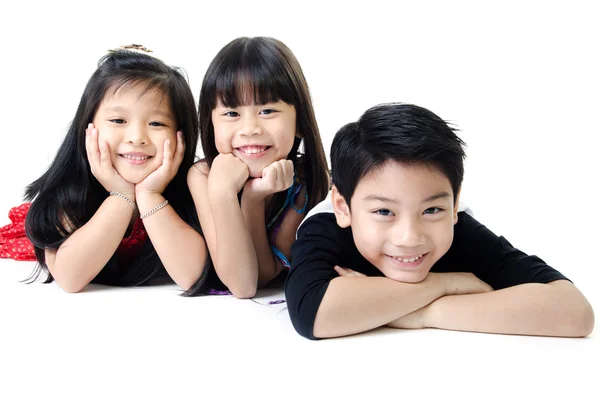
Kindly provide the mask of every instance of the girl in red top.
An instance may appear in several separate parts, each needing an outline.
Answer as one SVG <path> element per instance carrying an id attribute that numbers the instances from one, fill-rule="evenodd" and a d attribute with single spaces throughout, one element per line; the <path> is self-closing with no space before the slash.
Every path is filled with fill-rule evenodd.
<path id="1" fill-rule="evenodd" d="M 33 244 L 39 265 L 31 278 L 37 278 L 42 270 L 48 271 L 47 283 L 55 280 L 65 291 L 78 292 L 91 282 L 122 286 L 140 285 L 166 274 L 186 291 L 202 277 L 207 250 L 186 180 L 187 171 L 193 164 L 198 138 L 198 122 L 194 98 L 187 82 L 179 70 L 168 66 L 160 60 L 140 51 L 141 46 L 133 45 L 109 53 L 100 60 L 99 65 L 87 84 L 68 132 L 52 164 L 42 176 L 27 187 L 26 198 L 33 201 L 26 218 L 26 234 Z"/>

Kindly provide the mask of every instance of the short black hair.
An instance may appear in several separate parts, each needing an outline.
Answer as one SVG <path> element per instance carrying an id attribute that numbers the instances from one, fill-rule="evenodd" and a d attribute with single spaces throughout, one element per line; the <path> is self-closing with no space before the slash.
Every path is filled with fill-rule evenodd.
<path id="1" fill-rule="evenodd" d="M 465 144 L 456 134 L 456 129 L 429 110 L 415 105 L 399 103 L 388 103 L 375 106 L 367 110 L 357 121 L 345 125 L 336 134 L 332 143 L 330 156 L 332 169 L 332 181 L 348 205 L 359 182 L 364 176 L 376 170 L 387 162 L 392 161 L 404 164 L 423 164 L 435 167 L 449 179 L 456 200 L 463 179 L 464 169 L 463 161 L 466 156 L 464 149 Z"/>

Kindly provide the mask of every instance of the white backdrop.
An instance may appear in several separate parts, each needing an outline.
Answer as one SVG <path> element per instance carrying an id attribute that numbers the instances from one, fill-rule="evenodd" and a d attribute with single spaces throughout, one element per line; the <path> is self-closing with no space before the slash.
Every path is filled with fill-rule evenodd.
<path id="1" fill-rule="evenodd" d="M 573 280 L 599 311 L 597 242 L 600 212 L 596 206 L 599 164 L 597 150 L 600 102 L 599 15 L 590 2 L 477 2 L 383 1 L 347 2 L 334 6 L 324 1 L 214 1 L 195 4 L 182 1 L 112 1 L 71 3 L 59 1 L 35 1 L 5 2 L 1 5 L 0 115 L 2 121 L 0 147 L 0 226 L 7 223 L 9 207 L 20 204 L 24 188 L 48 167 L 76 110 L 84 86 L 104 51 L 122 44 L 140 43 L 154 50 L 165 62 L 185 68 L 196 99 L 206 67 L 220 48 L 238 36 L 272 35 L 286 43 L 297 56 L 308 80 L 327 153 L 335 132 L 345 123 L 356 120 L 369 106 L 388 101 L 410 102 L 425 107 L 456 124 L 468 146 L 463 198 L 481 222 L 528 253 L 537 254 Z"/>

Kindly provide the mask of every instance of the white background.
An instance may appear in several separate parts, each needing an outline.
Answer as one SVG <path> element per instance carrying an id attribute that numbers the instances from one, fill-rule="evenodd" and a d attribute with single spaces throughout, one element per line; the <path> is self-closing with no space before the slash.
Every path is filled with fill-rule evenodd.
<path id="1" fill-rule="evenodd" d="M 181 1 L 105 1 L 98 2 L 34 1 L 4 2 L 0 7 L 0 185 L 0 226 L 8 223 L 7 210 L 21 202 L 24 187 L 40 175 L 50 163 L 72 119 L 85 84 L 106 49 L 135 42 L 149 47 L 168 64 L 185 67 L 196 99 L 205 70 L 220 48 L 238 36 L 274 36 L 288 45 L 300 61 L 309 84 L 327 153 L 336 130 L 376 104 L 393 100 L 421 105 L 456 124 L 468 146 L 463 198 L 481 222 L 528 253 L 537 254 L 574 281 L 599 311 L 597 242 L 600 214 L 597 204 L 600 89 L 600 16 L 591 2 L 398 2 L 345 2 L 334 6 L 324 1 L 218 1 L 195 4 Z M 91 395 L 94 390 L 173 394 L 183 392 L 202 394 L 208 388 L 229 395 L 241 391 L 278 395 L 299 393 L 401 391 L 490 394 L 517 390 L 552 394 L 576 388 L 578 395 L 594 395 L 599 387 L 591 369 L 599 354 L 594 336 L 585 340 L 494 336 L 422 330 L 405 336 L 387 331 L 333 341 L 308 342 L 295 335 L 286 317 L 273 308 L 257 311 L 255 303 L 213 298 L 188 300 L 178 297 L 173 288 L 123 291 L 105 290 L 73 296 L 46 285 L 25 286 L 14 281 L 27 275 L 31 265 L 1 259 L 0 322 L 0 391 L 20 387 L 9 395 L 27 395 L 34 390 L 51 389 L 58 393 Z M 316 376 L 326 387 L 313 386 L 308 376 Z M 259 319 L 265 312 L 274 323 L 261 324 Z M 509 379 L 527 382 L 519 390 Z"/>

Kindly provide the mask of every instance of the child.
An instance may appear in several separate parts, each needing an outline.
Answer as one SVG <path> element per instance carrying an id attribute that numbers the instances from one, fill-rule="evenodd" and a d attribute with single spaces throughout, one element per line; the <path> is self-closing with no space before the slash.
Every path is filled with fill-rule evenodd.
<path id="1" fill-rule="evenodd" d="M 258 287 L 264 286 L 280 274 L 283 268 L 289 265 L 291 245 L 297 228 L 307 211 L 324 199 L 329 188 L 329 180 L 326 158 L 319 133 L 307 84 L 299 64 L 290 50 L 281 41 L 265 37 L 243 38 L 234 39 L 219 52 L 208 68 L 201 88 L 199 106 L 200 132 L 205 159 L 191 167 L 187 180 L 197 209 L 217 278 L 238 298 L 249 298 L 254 296 Z M 209 283 L 194 286 L 196 292 L 205 291 Z M 302 143 L 305 152 L 299 151 Z"/>
<path id="2" fill-rule="evenodd" d="M 359 333 L 382 326 L 401 328 L 436 328 L 495 333 L 578 337 L 590 334 L 594 323 L 593 311 L 585 297 L 560 273 L 535 256 L 530 256 L 512 247 L 506 239 L 497 236 L 465 212 L 459 212 L 457 207 L 463 175 L 463 143 L 446 123 L 427 109 L 405 104 L 388 104 L 369 109 L 358 121 L 346 125 L 335 135 L 331 151 L 333 187 L 329 198 L 312 210 L 299 229 L 297 239 L 292 248 L 292 266 L 284 287 L 291 319 L 298 333 L 310 339 L 334 337 Z"/>
<path id="3" fill-rule="evenodd" d="M 67 292 L 79 292 L 90 282 L 122 286 L 140 285 L 167 274 L 182 288 L 187 290 L 200 276 L 204 267 L 206 248 L 186 181 L 187 170 L 193 163 L 198 138 L 197 115 L 194 98 L 187 82 L 179 70 L 167 66 L 160 60 L 137 50 L 140 46 L 135 45 L 124 49 L 114 50 L 102 58 L 84 90 L 78 109 L 58 153 L 47 171 L 27 188 L 26 197 L 33 201 L 26 218 L 26 232 L 35 247 L 38 264 L 34 278 L 43 270 L 49 270 L 47 282 L 54 280 Z"/>

